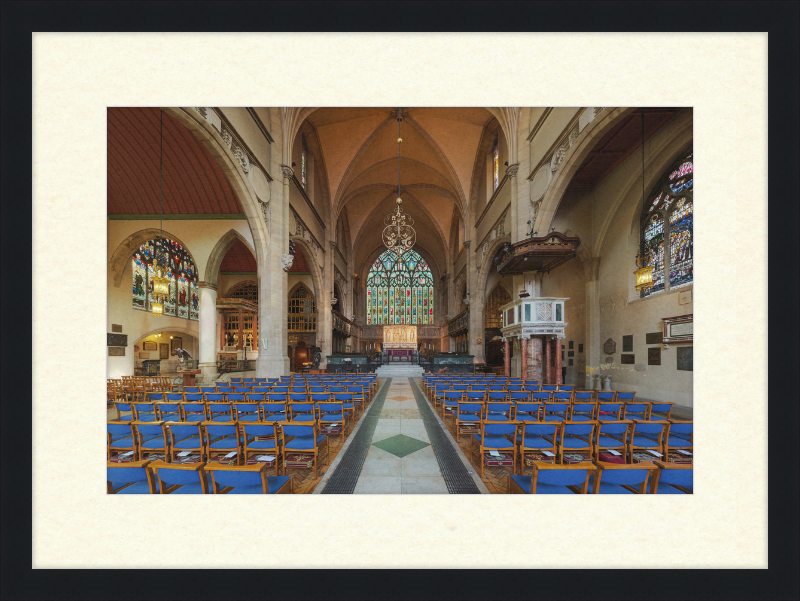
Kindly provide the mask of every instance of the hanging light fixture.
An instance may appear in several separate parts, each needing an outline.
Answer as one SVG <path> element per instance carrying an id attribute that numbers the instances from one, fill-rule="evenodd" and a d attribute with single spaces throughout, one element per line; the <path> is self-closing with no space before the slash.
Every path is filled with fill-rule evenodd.
<path id="1" fill-rule="evenodd" d="M 166 250 L 163 240 L 163 111 L 160 111 L 160 226 L 160 233 L 159 238 L 156 244 L 153 266 L 154 271 L 153 276 L 153 301 L 151 304 L 151 312 L 152 316 L 157 317 L 163 316 L 164 312 L 164 302 L 169 295 L 170 279 L 166 278 L 167 266 Z"/>
<path id="2" fill-rule="evenodd" d="M 397 112 L 398 130 L 398 196 L 396 200 L 396 209 L 384 219 L 383 243 L 386 247 L 393 250 L 400 256 L 415 245 L 416 233 L 413 227 L 414 221 L 410 216 L 403 212 L 402 207 L 401 166 L 401 149 L 402 139 L 400 136 L 403 110 L 401 106 Z"/>
<path id="3" fill-rule="evenodd" d="M 634 273 L 636 280 L 636 290 L 640 292 L 644 290 L 648 289 L 652 286 L 653 276 L 653 266 L 646 266 L 647 260 L 643 252 L 643 242 L 640 241 L 640 250 L 636 256 L 636 265 L 638 269 Z M 642 137 L 642 201 L 643 207 L 645 202 L 644 161 L 644 113 L 642 113 L 641 127 Z"/>

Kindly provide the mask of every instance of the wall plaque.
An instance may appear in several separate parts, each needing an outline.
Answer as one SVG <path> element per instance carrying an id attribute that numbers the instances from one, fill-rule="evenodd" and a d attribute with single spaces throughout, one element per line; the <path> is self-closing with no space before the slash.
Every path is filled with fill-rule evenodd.
<path id="1" fill-rule="evenodd" d="M 107 346 L 118 346 L 123 347 L 127 346 L 127 334 L 118 334 L 107 333 Z"/>
<path id="2" fill-rule="evenodd" d="M 569 359 L 569 366 L 573 366 L 573 361 L 574 361 L 573 359 Z"/>
<path id="3" fill-rule="evenodd" d="M 653 348 L 648 348 L 648 365 L 661 365 L 661 347 L 655 347 Z"/>
<path id="4" fill-rule="evenodd" d="M 603 344 L 603 350 L 605 354 L 610 355 L 616 353 L 616 343 L 610 338 Z"/>
<path id="5" fill-rule="evenodd" d="M 108 356 L 125 356 L 126 348 L 124 347 L 108 347 Z"/>
<path id="6" fill-rule="evenodd" d="M 633 352 L 633 335 L 623 335 L 622 339 L 623 341 L 623 347 L 622 352 Z"/>
<path id="7" fill-rule="evenodd" d="M 568 357 L 574 357 L 574 352 L 575 351 L 572 350 L 568 351 Z"/>
<path id="8" fill-rule="evenodd" d="M 615 358 L 614 357 L 609 355 L 605 359 L 605 363 L 609 364 L 613 364 L 615 362 Z"/>
<path id="9" fill-rule="evenodd" d="M 583 344 L 579 344 L 578 352 L 581 353 L 583 352 Z"/>
<path id="10" fill-rule="evenodd" d="M 663 332 L 654 332 L 652 333 L 646 333 L 646 344 L 661 344 L 663 341 Z"/>
<path id="11" fill-rule="evenodd" d="M 568 348 L 571 349 L 573 349 L 573 341 L 570 340 L 568 344 Z"/>
<path id="12" fill-rule="evenodd" d="M 693 343 L 693 314 L 673 317 L 663 319 L 664 325 L 663 342 L 667 344 L 682 343 Z"/>
<path id="13" fill-rule="evenodd" d="M 693 347 L 689 346 L 690 347 L 681 347 L 677 348 L 677 369 L 685 371 L 693 371 Z"/>
<path id="14" fill-rule="evenodd" d="M 621 364 L 629 364 L 631 365 L 635 364 L 635 355 L 633 354 L 622 354 L 621 357 Z"/>
<path id="15" fill-rule="evenodd" d="M 112 332 L 117 333 L 121 333 L 122 331 L 122 325 L 118 324 L 112 324 Z"/>

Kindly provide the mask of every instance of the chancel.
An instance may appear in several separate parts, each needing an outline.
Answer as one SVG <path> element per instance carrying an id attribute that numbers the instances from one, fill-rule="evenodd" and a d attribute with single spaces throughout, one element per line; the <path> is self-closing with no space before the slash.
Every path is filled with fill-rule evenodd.
<path id="1" fill-rule="evenodd" d="M 180 107 L 156 108 L 108 108 L 107 460 L 109 494 L 691 494 L 693 487 L 693 110 L 685 107 Z"/>

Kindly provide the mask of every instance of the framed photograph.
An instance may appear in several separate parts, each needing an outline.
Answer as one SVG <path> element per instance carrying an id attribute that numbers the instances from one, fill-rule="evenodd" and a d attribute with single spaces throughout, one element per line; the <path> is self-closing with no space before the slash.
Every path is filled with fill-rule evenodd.
<path id="1" fill-rule="evenodd" d="M 165 343 L 160 343 L 159 346 L 160 355 L 160 359 L 164 360 L 169 358 L 170 349 L 169 348 L 169 344 Z"/>
<path id="2" fill-rule="evenodd" d="M 153 341 L 144 341 L 143 344 L 143 350 L 146 351 L 151 351 L 158 350 L 157 342 Z"/>
<path id="3" fill-rule="evenodd" d="M 171 341 L 170 352 L 174 352 L 177 348 L 182 348 L 182 338 L 180 337 L 173 337 Z"/>

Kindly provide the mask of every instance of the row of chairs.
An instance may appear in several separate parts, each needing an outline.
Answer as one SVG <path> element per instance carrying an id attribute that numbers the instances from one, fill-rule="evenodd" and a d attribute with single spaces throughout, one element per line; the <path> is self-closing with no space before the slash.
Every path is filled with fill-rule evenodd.
<path id="1" fill-rule="evenodd" d="M 548 398 L 545 393 L 534 393 L 535 397 L 529 398 L 523 393 L 512 393 L 510 398 L 498 392 L 482 393 L 475 391 L 464 392 L 446 391 L 442 396 L 434 398 L 434 408 L 438 410 L 443 420 L 454 415 L 460 403 L 480 404 L 484 406 L 483 413 L 501 414 L 519 419 L 542 421 L 546 419 L 568 419 L 577 421 L 635 419 L 649 420 L 656 419 L 670 419 L 673 403 L 633 401 L 598 402 L 590 397 L 582 398 L 583 392 L 572 393 L 577 397 L 571 398 L 568 393 L 554 393 L 565 396 Z"/>
<path id="2" fill-rule="evenodd" d="M 253 399 L 241 402 L 226 401 L 212 402 L 199 401 L 151 403 L 116 403 L 116 422 L 195 421 L 309 421 L 307 414 L 319 414 L 318 405 L 336 403 L 342 406 L 349 421 L 353 423 L 359 419 L 365 408 L 364 398 L 356 398 L 350 393 L 338 393 L 333 395 L 325 394 L 314 394 L 311 399 L 294 400 L 276 399 L 272 398 L 263 400 Z M 282 397 L 286 395 L 263 395 L 270 397 Z M 131 411 L 127 416 L 122 414 Z"/>
<path id="3" fill-rule="evenodd" d="M 584 462 L 568 465 L 558 465 L 537 461 L 533 461 L 533 472 L 531 476 L 511 475 L 508 481 L 508 493 L 516 494 L 693 494 L 693 465 L 670 463 L 656 460 L 632 465 L 619 464 L 600 461 Z"/>
<path id="4" fill-rule="evenodd" d="M 164 421 L 152 422 L 107 422 L 107 462 L 117 463 L 157 458 L 169 464 L 198 463 L 206 461 L 243 465 L 263 462 L 275 468 L 275 476 L 280 475 L 282 463 L 285 473 L 286 467 L 313 467 L 316 479 L 320 460 L 328 457 L 330 424 L 343 424 L 345 417 L 340 403 L 338 406 L 324 406 L 320 408 L 323 412 L 318 420 L 315 415 L 311 421 L 258 422 L 234 421 L 171 422 Z"/>
<path id="5" fill-rule="evenodd" d="M 525 463 L 539 460 L 562 464 L 581 458 L 631 464 L 659 457 L 674 463 L 690 463 L 693 451 L 693 422 L 673 420 L 667 421 L 622 420 L 616 421 L 553 421 L 537 422 L 510 420 L 492 421 L 467 414 L 458 416 L 456 424 L 457 432 L 471 434 L 470 451 L 473 458 L 478 460 L 482 478 L 484 465 L 507 465 L 508 461 L 493 460 L 496 454 L 510 454 L 512 473 L 516 472 L 517 462 L 523 475 Z"/>
<path id="6" fill-rule="evenodd" d="M 293 494 L 293 481 L 291 476 L 267 476 L 267 467 L 264 463 L 240 466 L 234 466 L 213 462 L 206 462 L 190 464 L 174 464 L 156 460 L 143 460 L 124 464 L 107 462 L 107 494 Z"/>
<path id="7" fill-rule="evenodd" d="M 168 376 L 123 376 L 119 379 L 107 379 L 107 402 L 112 403 L 117 400 L 134 400 L 138 398 L 143 398 L 145 394 L 152 392 L 171 392 L 173 389 L 173 384 L 171 380 Z"/>
<path id="8" fill-rule="evenodd" d="M 292 392 L 297 393 L 320 392 L 346 392 L 348 388 L 355 387 L 361 387 L 372 393 L 374 388 L 370 382 L 342 382 L 337 384 L 317 385 L 288 385 L 276 384 L 269 386 L 265 385 L 241 386 L 210 386 L 184 387 L 182 393 L 196 394 L 215 393 L 219 394 L 232 393 L 246 393 L 251 392 L 262 393 L 271 392 L 282 393 Z"/>
<path id="9" fill-rule="evenodd" d="M 497 382 L 476 380 L 472 381 L 457 379 L 451 380 L 429 380 L 423 384 L 423 389 L 429 398 L 433 390 L 470 390 L 493 391 L 511 391 L 542 392 L 571 392 L 575 390 L 575 385 L 550 385 L 546 384 L 542 385 L 537 382 L 531 381 L 524 382 L 520 381 Z"/>

